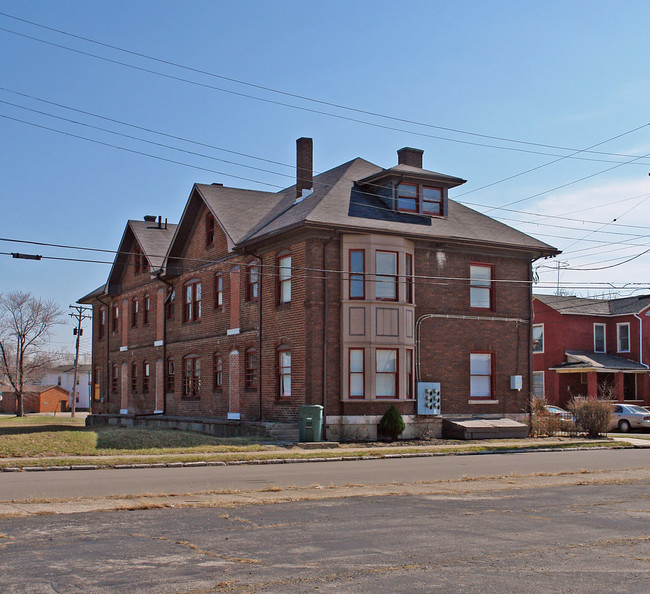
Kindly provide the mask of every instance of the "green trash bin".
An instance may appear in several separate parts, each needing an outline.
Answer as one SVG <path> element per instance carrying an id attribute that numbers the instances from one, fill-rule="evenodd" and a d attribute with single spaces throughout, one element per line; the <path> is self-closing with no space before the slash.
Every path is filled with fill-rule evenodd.
<path id="1" fill-rule="evenodd" d="M 302 442 L 317 442 L 322 440 L 323 406 L 319 405 L 301 405 L 299 408 L 299 440 Z"/>

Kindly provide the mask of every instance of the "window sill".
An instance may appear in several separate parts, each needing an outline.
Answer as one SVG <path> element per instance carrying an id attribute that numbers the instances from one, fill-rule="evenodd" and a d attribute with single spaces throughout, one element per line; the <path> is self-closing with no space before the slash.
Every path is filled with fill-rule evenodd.
<path id="1" fill-rule="evenodd" d="M 473 398 L 469 400 L 468 399 L 468 404 L 473 405 L 494 405 L 499 403 L 499 400 L 497 400 L 486 398 Z"/>

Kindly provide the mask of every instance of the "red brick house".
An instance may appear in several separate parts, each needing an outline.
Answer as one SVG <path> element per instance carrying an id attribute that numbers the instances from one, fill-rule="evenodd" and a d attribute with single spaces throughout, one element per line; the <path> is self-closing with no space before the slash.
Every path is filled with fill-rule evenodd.
<path id="1" fill-rule="evenodd" d="M 23 389 L 23 407 L 25 413 L 33 413 L 46 412 L 50 413 L 61 412 L 69 410 L 68 403 L 70 392 L 59 386 L 53 385 L 25 385 Z M 16 393 L 11 386 L 0 386 L 0 412 L 7 413 L 17 413 L 17 402 Z"/>
<path id="2" fill-rule="evenodd" d="M 536 294 L 533 299 L 534 316 L 532 349 L 533 369 L 533 393 L 544 396 L 551 403 L 563 406 L 575 395 L 603 396 L 623 402 L 650 404 L 649 364 L 650 356 L 650 295 L 645 295 L 614 299 L 598 299 Z"/>
<path id="3" fill-rule="evenodd" d="M 420 412 L 440 412 L 442 416 L 505 415 L 516 417 L 524 412 L 529 391 L 532 261 L 558 253 L 556 249 L 448 198 L 448 191 L 466 180 L 422 169 L 422 150 L 405 148 L 398 151 L 399 164 L 387 170 L 358 158 L 313 177 L 311 139 L 298 139 L 297 184 L 277 193 L 195 184 L 177 227 L 152 218 L 128 223 L 107 284 L 81 300 L 94 306 L 93 359 L 96 389 L 92 411 L 105 414 L 145 414 L 239 421 L 296 422 L 299 404 L 323 405 L 327 438 L 334 439 L 347 435 L 374 437 L 377 420 L 393 402 L 398 406 L 408 425 L 404 436 L 413 435 L 419 422 L 439 430 L 441 415 L 418 415 L 418 390 L 427 382 L 440 394 L 440 410 L 420 408 Z"/>

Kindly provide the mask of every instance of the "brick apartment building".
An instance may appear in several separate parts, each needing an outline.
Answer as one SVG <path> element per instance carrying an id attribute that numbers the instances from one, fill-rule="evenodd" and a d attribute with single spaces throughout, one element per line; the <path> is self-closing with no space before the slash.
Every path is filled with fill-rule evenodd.
<path id="1" fill-rule="evenodd" d="M 439 432 L 440 415 L 418 416 L 418 382 L 431 382 L 440 389 L 440 413 L 443 417 L 481 415 L 518 417 L 525 409 L 530 389 L 531 265 L 536 259 L 557 254 L 557 249 L 449 199 L 448 191 L 466 180 L 422 169 L 423 151 L 406 147 L 398 151 L 398 165 L 385 170 L 359 157 L 314 177 L 311 138 L 297 140 L 297 184 L 277 193 L 195 184 L 177 226 L 152 217 L 128 222 L 107 283 L 79 301 L 93 305 L 94 413 L 117 415 L 154 415 L 240 421 L 296 422 L 299 404 L 323 405 L 327 438 L 374 436 L 377 420 L 393 402 L 407 421 L 406 437 L 423 425 Z"/>

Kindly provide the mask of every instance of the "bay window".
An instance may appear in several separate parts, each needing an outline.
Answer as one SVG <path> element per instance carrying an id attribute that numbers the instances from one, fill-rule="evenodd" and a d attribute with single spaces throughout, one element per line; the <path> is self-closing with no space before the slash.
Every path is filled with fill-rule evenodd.
<path id="1" fill-rule="evenodd" d="M 398 371 L 397 364 L 397 349 L 376 349 L 376 373 L 375 377 L 376 383 L 376 398 L 398 398 L 398 386 L 397 375 Z"/>
<path id="2" fill-rule="evenodd" d="M 359 399 L 365 397 L 364 349 L 360 348 L 349 349 L 349 397 L 352 399 Z"/>
<path id="3" fill-rule="evenodd" d="M 376 260 L 375 295 L 377 300 L 397 301 L 398 296 L 397 290 L 398 284 L 397 252 L 381 251 L 376 252 Z"/>
<path id="4" fill-rule="evenodd" d="M 349 299 L 365 299 L 365 250 L 350 250 L 349 255 L 350 270 L 349 285 Z"/>

